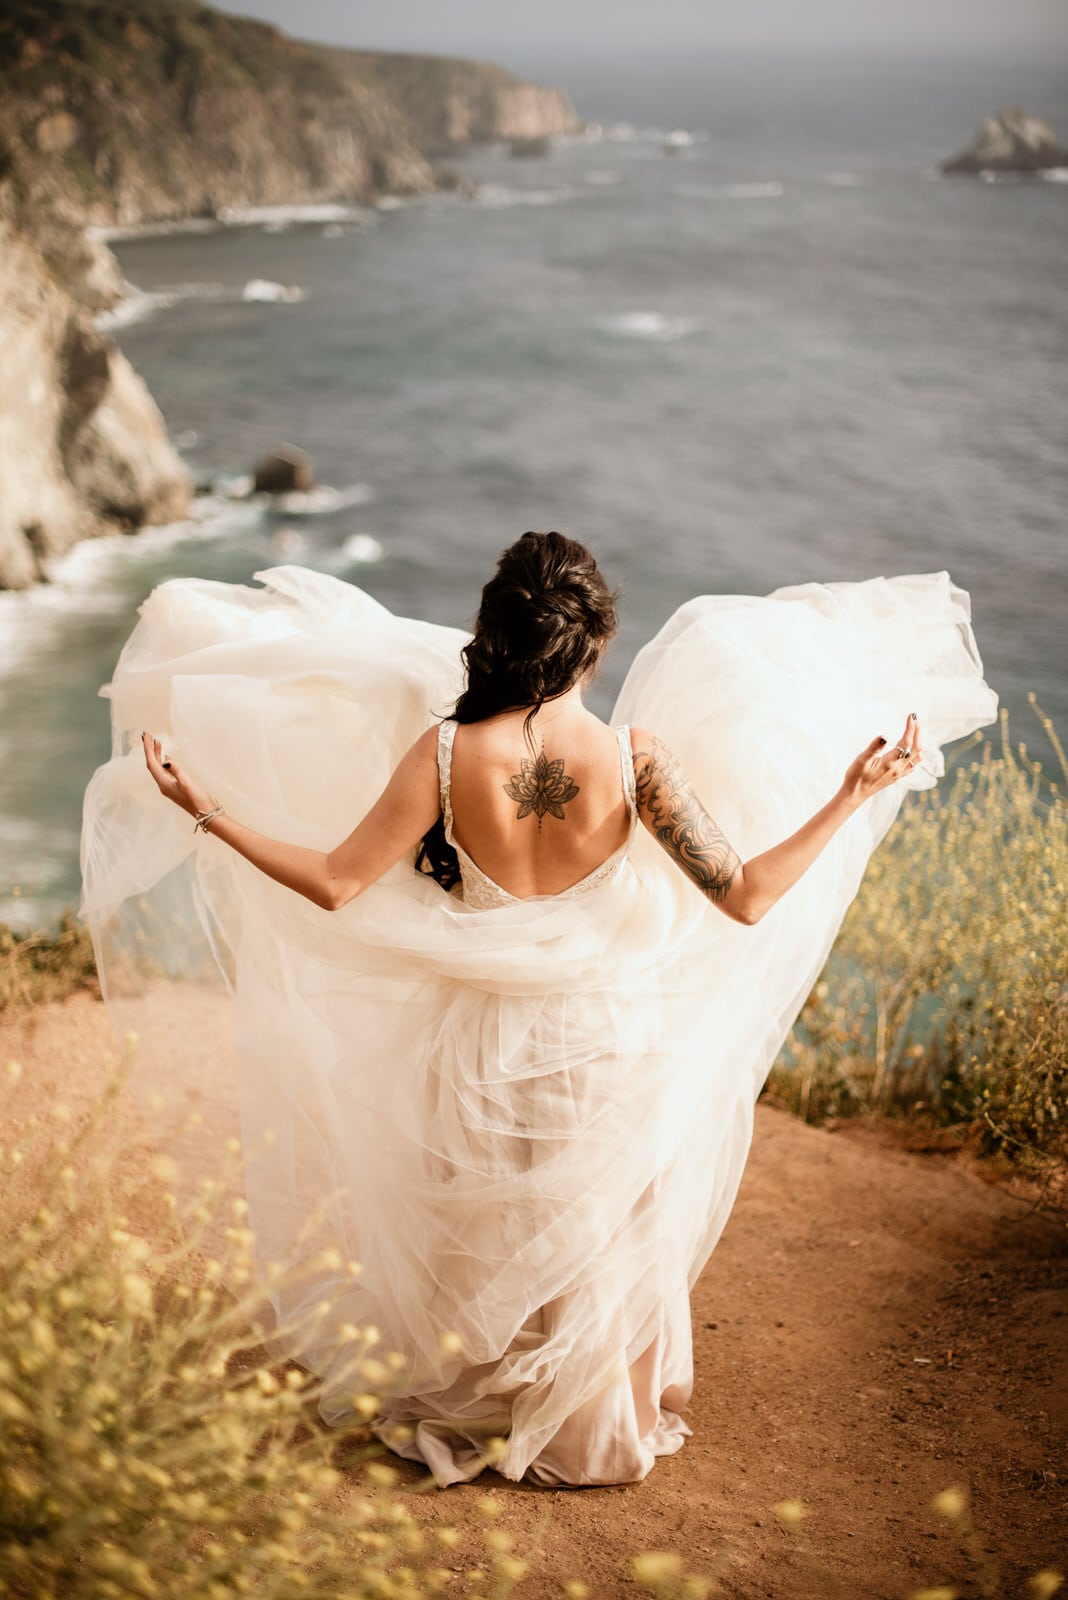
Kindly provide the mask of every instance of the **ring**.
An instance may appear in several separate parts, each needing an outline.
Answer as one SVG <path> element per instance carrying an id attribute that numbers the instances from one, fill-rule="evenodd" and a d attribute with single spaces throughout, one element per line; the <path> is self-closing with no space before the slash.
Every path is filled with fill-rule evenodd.
<path id="1" fill-rule="evenodd" d="M 895 750 L 895 755 L 901 759 L 908 759 L 911 754 L 911 748 L 898 746 Z"/>

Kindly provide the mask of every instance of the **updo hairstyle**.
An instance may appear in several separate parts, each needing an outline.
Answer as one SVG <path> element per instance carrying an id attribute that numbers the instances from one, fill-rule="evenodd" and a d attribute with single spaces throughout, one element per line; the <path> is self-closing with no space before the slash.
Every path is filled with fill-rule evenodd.
<path id="1" fill-rule="evenodd" d="M 588 549 L 558 532 L 527 532 L 501 555 L 496 572 L 484 588 L 472 638 L 462 652 L 468 679 L 451 717 L 458 723 L 474 723 L 511 709 L 530 708 L 524 722 L 524 736 L 531 742 L 531 721 L 542 704 L 565 693 L 592 668 L 617 629 L 615 600 Z M 414 866 L 449 892 L 461 879 L 457 851 L 446 839 L 441 815 L 422 840 Z"/>
<path id="2" fill-rule="evenodd" d="M 583 545 L 557 532 L 527 532 L 501 555 L 496 572 L 484 588 L 473 636 L 462 652 L 468 680 L 452 714 L 458 723 L 472 723 L 511 709 L 530 707 L 524 730 L 529 734 L 530 722 L 542 704 L 565 693 L 593 667 L 618 628 L 615 601 L 592 555 Z"/>

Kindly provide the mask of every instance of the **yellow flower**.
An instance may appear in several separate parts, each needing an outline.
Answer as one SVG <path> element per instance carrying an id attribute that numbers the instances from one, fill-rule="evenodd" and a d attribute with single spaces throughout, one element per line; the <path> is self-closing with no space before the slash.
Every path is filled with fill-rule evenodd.
<path id="1" fill-rule="evenodd" d="M 775 1513 L 781 1523 L 786 1527 L 797 1527 L 807 1514 L 807 1510 L 801 1501 L 794 1499 L 787 1499 L 775 1505 Z"/>
<path id="2" fill-rule="evenodd" d="M 631 1562 L 631 1573 L 637 1582 L 652 1586 L 660 1585 L 676 1580 L 681 1576 L 682 1565 L 680 1556 L 673 1552 L 664 1552 L 650 1551 L 635 1556 Z"/>
<path id="3" fill-rule="evenodd" d="M 964 1491 L 956 1487 L 949 1487 L 938 1494 L 931 1500 L 931 1508 L 939 1515 L 949 1521 L 957 1521 L 965 1515 L 967 1508 L 967 1498 Z"/>

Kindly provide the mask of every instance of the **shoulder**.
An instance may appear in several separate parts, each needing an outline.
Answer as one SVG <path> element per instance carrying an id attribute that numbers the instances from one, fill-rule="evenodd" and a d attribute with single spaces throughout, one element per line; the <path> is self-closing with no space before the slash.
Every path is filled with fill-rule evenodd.
<path id="1" fill-rule="evenodd" d="M 438 751 L 439 726 L 436 724 L 424 731 L 402 756 L 394 769 L 394 773 L 402 775 L 408 780 L 424 773 L 436 772 Z"/>
<path id="2" fill-rule="evenodd" d="M 687 787 L 687 779 L 675 754 L 657 734 L 644 727 L 631 727 L 631 744 L 637 800 L 640 808 L 651 809 L 668 794 L 675 793 Z"/>
<path id="3" fill-rule="evenodd" d="M 660 737 L 647 728 L 631 726 L 630 731 L 631 749 L 637 772 L 640 763 L 644 769 L 674 761 L 674 756 L 668 747 Z"/>

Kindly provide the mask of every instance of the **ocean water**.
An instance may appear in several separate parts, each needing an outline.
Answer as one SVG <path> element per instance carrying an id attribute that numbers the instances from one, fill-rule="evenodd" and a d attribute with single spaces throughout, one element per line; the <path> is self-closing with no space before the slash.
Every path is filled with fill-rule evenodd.
<path id="1" fill-rule="evenodd" d="M 606 711 L 634 652 L 685 598 L 702 591 L 763 593 L 784 584 L 946 568 L 972 595 L 977 640 L 1017 735 L 1042 754 L 1028 691 L 1068 730 L 1068 559 L 1066 385 L 1068 182 L 942 181 L 935 164 L 966 142 L 987 110 L 1018 100 L 1068 132 L 1068 89 L 1054 67 L 778 63 L 753 60 L 642 71 L 577 70 L 571 85 L 579 110 L 605 120 L 601 135 L 561 143 L 546 160 L 517 160 L 491 148 L 451 163 L 478 190 L 383 206 L 261 212 L 218 226 L 115 241 L 131 292 L 109 327 L 161 404 L 173 437 L 199 478 L 216 486 L 187 525 L 81 545 L 36 592 L 0 597 L 0 919 L 41 926 L 77 900 L 80 805 L 87 778 L 108 753 L 107 702 L 98 698 L 145 593 L 170 574 L 244 581 L 268 565 L 300 561 L 362 584 L 394 610 L 464 626 L 497 552 L 525 528 L 561 528 L 589 543 L 623 593 L 621 633 L 596 695 Z M 324 492 L 276 506 L 228 500 L 226 486 L 283 439 L 311 451 Z"/>

